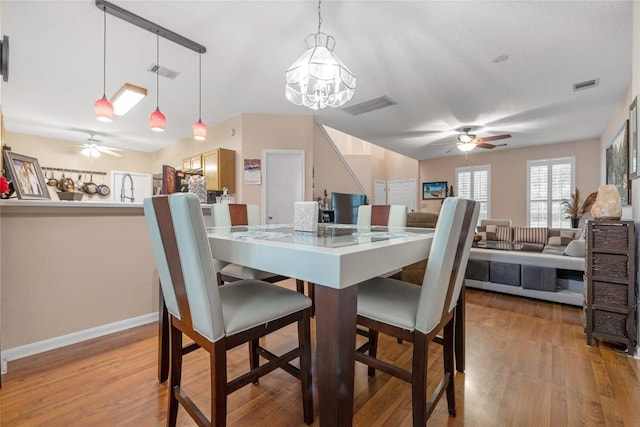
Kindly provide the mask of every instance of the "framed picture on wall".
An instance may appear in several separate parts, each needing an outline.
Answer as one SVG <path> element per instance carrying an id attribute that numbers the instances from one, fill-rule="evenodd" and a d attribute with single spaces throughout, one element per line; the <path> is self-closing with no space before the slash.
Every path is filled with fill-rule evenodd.
<path id="1" fill-rule="evenodd" d="M 638 168 L 640 153 L 640 147 L 638 146 L 637 123 L 637 96 L 631 104 L 629 114 L 629 127 L 628 131 L 629 137 L 629 179 L 634 179 L 638 177 Z"/>
<path id="2" fill-rule="evenodd" d="M 424 182 L 422 190 L 422 199 L 427 200 L 444 199 L 447 195 L 448 185 L 448 181 L 441 181 L 439 182 Z"/>
<path id="3" fill-rule="evenodd" d="M 622 205 L 628 205 L 631 203 L 630 198 L 630 183 L 628 171 L 629 140 L 628 135 L 628 120 L 625 121 L 610 143 L 606 146 L 606 184 L 612 184 L 616 186 L 620 194 Z"/>
<path id="4" fill-rule="evenodd" d="M 14 188 L 19 199 L 50 199 L 48 189 L 41 169 L 38 160 L 35 158 L 15 153 L 11 151 L 3 150 L 5 167 L 13 184 Z"/>

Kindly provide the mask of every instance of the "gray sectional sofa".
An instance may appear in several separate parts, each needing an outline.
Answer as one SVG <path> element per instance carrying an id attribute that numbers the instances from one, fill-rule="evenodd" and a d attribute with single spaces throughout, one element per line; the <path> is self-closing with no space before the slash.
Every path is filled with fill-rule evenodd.
<path id="1" fill-rule="evenodd" d="M 584 241 L 576 229 L 535 228 L 527 227 L 512 227 L 510 220 L 483 220 L 476 235 L 480 239 L 471 250 L 466 277 L 466 286 L 579 306 L 583 306 L 583 276 L 585 269 L 585 256 Z"/>

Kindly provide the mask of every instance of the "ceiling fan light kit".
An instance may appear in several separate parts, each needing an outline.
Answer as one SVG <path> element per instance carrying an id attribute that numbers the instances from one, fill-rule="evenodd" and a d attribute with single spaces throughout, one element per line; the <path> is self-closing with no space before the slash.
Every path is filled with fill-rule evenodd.
<path id="1" fill-rule="evenodd" d="M 285 72 L 285 95 L 288 100 L 297 105 L 303 105 L 312 109 L 317 110 L 327 107 L 338 108 L 353 98 L 356 85 L 356 77 L 333 52 L 335 45 L 335 38 L 321 31 L 321 1 L 318 1 L 318 31 L 314 34 L 310 34 L 305 40 L 306 52 Z"/>
<path id="2" fill-rule="evenodd" d="M 458 141 L 457 146 L 460 151 L 464 152 L 468 152 L 477 147 L 487 149 L 491 149 L 497 146 L 503 146 L 507 144 L 496 145 L 487 143 L 487 141 L 491 141 L 509 138 L 512 136 L 509 134 L 496 135 L 487 137 L 479 138 L 476 135 L 468 133 L 473 129 L 478 129 L 471 127 L 463 127 L 458 129 L 463 132 L 465 132 L 457 136 Z"/>
<path id="3" fill-rule="evenodd" d="M 475 140 L 476 139 L 476 135 L 466 133 L 464 134 L 458 135 L 458 140 L 462 143 L 469 143 Z"/>
<path id="4" fill-rule="evenodd" d="M 100 157 L 100 153 L 95 146 L 95 144 L 91 144 L 93 145 L 88 147 L 83 148 L 80 152 L 80 154 L 85 156 L 88 157 L 95 158 Z"/>
<path id="5" fill-rule="evenodd" d="M 473 142 L 468 142 L 464 143 L 459 143 L 457 146 L 460 151 L 464 152 L 468 152 L 472 150 L 476 147 L 476 144 Z"/>

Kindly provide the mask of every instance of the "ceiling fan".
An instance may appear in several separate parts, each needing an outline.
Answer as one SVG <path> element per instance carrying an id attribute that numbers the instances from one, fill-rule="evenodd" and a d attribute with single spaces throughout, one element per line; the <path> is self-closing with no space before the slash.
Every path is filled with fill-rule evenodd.
<path id="1" fill-rule="evenodd" d="M 463 127 L 459 129 L 462 133 L 457 136 L 458 141 L 455 146 L 461 151 L 466 152 L 476 148 L 492 149 L 499 146 L 506 146 L 506 143 L 498 144 L 489 144 L 488 141 L 493 141 L 510 138 L 511 134 L 504 134 L 478 138 L 477 135 L 468 133 L 474 128 L 470 127 Z M 446 152 L 449 153 L 453 148 Z"/>
<path id="2" fill-rule="evenodd" d="M 122 154 L 120 154 L 123 150 L 118 148 L 108 147 L 100 145 L 99 144 L 101 141 L 94 138 L 94 134 L 90 134 L 90 136 L 84 144 L 74 145 L 81 148 L 80 154 L 89 157 L 95 158 L 99 157 L 102 153 L 117 157 L 122 157 Z"/>

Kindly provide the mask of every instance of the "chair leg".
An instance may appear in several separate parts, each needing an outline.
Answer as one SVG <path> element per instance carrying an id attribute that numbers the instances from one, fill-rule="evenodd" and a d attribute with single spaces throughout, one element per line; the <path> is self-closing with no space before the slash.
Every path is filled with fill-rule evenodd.
<path id="1" fill-rule="evenodd" d="M 456 370 L 459 372 L 465 372 L 465 339 L 466 341 L 465 332 L 465 288 L 463 284 L 456 307 L 455 316 L 455 354 Z"/>
<path id="2" fill-rule="evenodd" d="M 303 413 L 303 417 L 305 424 L 310 425 L 313 421 L 313 404 L 312 385 L 311 362 L 311 348 L 310 325 L 310 311 L 305 311 L 302 319 L 298 322 L 298 339 L 301 350 L 300 361 L 300 376 L 302 397 Z"/>
<path id="3" fill-rule="evenodd" d="M 412 380 L 412 412 L 413 426 L 426 426 L 427 372 L 426 366 L 427 366 L 428 345 L 429 343 L 425 335 L 416 332 L 413 347 Z"/>
<path id="4" fill-rule="evenodd" d="M 258 352 L 259 342 L 258 338 L 249 341 L 249 353 L 250 369 L 253 370 L 259 367 L 259 357 Z M 259 379 L 257 377 L 253 383 L 254 384 L 258 384 Z"/>
<path id="5" fill-rule="evenodd" d="M 369 340 L 369 355 L 374 358 L 377 357 L 378 334 L 378 331 L 369 328 L 368 334 Z M 367 372 L 369 377 L 375 377 L 375 369 L 369 366 Z"/>
<path id="6" fill-rule="evenodd" d="M 455 387 L 454 377 L 455 365 L 454 334 L 455 336 L 455 312 L 454 315 L 450 321 L 445 325 L 443 333 L 444 346 L 443 351 L 444 371 L 444 375 L 449 377 L 449 379 L 446 390 L 448 411 L 451 416 L 456 416 Z"/>
<path id="7" fill-rule="evenodd" d="M 177 421 L 178 401 L 176 396 L 180 389 L 182 361 L 182 332 L 172 324 L 169 325 L 170 333 L 170 358 L 171 356 L 169 379 L 169 394 L 167 416 L 167 426 L 171 427 L 175 426 Z M 169 323 L 171 323 L 171 319 L 169 319 Z"/>
<path id="8" fill-rule="evenodd" d="M 310 282 L 308 282 L 308 296 L 312 301 L 311 312 L 310 316 L 315 317 L 315 287 L 314 283 Z"/>
<path id="9" fill-rule="evenodd" d="M 226 349 L 224 339 L 212 344 L 210 355 L 211 396 L 211 427 L 226 427 L 227 405 L 227 370 Z"/>
<path id="10" fill-rule="evenodd" d="M 308 282 L 308 297 L 312 300 L 311 315 L 312 317 L 315 316 L 315 297 L 314 284 L 310 282 Z M 296 279 L 296 288 L 297 292 L 304 294 L 304 281 L 300 280 L 301 279 Z"/>

